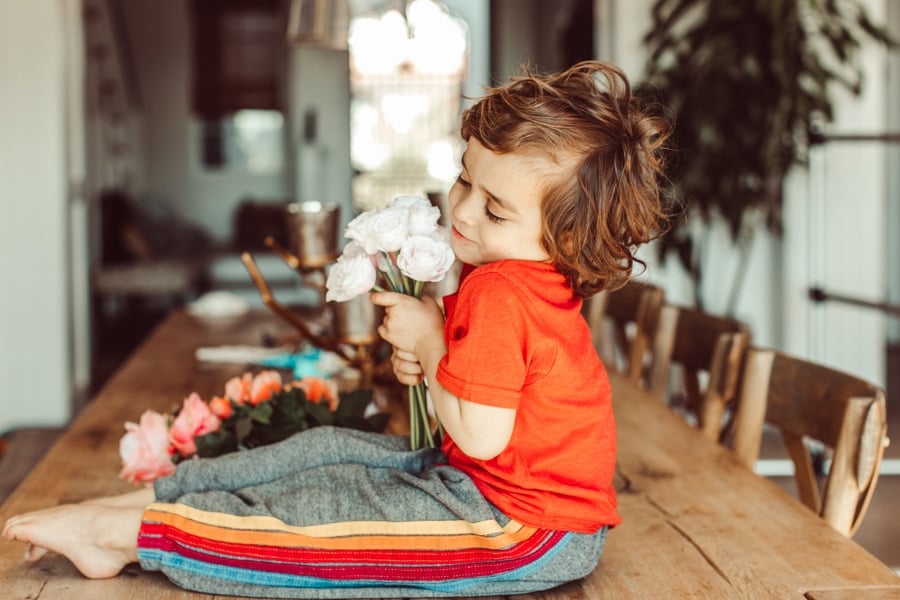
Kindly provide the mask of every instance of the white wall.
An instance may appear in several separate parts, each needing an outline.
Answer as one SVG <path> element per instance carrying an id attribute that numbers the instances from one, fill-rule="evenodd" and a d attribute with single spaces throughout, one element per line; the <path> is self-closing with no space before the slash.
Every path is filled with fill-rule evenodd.
<path id="1" fill-rule="evenodd" d="M 0 397 L 0 432 L 20 425 L 56 425 L 64 423 L 70 415 L 72 401 L 71 394 L 68 264 L 70 238 L 67 193 L 66 132 L 67 64 L 68 36 L 77 35 L 80 21 L 66 24 L 67 8 L 63 0 L 0 0 L 0 81 L 4 82 L 0 99 L 0 245 L 0 379 L 3 383 L 3 393 Z"/>
<path id="2" fill-rule="evenodd" d="M 886 187 L 887 206 L 885 223 L 886 227 L 887 251 L 886 271 L 887 301 L 900 306 L 900 143 L 894 142 L 886 145 L 885 166 L 887 176 Z M 895 51 L 888 54 L 887 132 L 900 135 L 900 52 Z M 887 21 L 891 32 L 895 39 L 900 39 L 900 2 L 887 2 Z M 900 316 L 888 320 L 888 336 L 891 343 L 896 344 L 900 343 Z"/>
<path id="3" fill-rule="evenodd" d="M 350 89 L 349 56 L 347 50 L 333 50 L 308 47 L 296 47 L 289 50 L 288 70 L 289 76 L 288 94 L 291 119 L 291 132 L 289 138 L 296 157 L 295 170 L 296 181 L 295 200 L 302 202 L 313 201 L 338 204 L 341 208 L 341 229 L 352 216 L 352 197 L 351 182 L 353 174 L 350 157 Z M 304 140 L 304 115 L 309 111 L 316 115 L 316 140 L 309 142 Z"/>

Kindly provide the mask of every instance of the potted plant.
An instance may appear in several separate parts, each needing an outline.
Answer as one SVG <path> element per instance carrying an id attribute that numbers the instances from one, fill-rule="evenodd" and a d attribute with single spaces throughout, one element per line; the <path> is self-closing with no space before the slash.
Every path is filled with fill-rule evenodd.
<path id="1" fill-rule="evenodd" d="M 702 278 L 703 236 L 690 223 L 700 217 L 706 226 L 713 217 L 723 219 L 740 254 L 726 312 L 733 314 L 754 235 L 764 225 L 776 235 L 781 231 L 782 183 L 791 166 L 806 162 L 811 132 L 832 119 L 833 107 L 829 92 L 837 85 L 859 95 L 863 84 L 858 52 L 865 41 L 894 45 L 885 30 L 873 23 L 858 0 L 657 0 L 652 7 L 653 24 L 644 39 L 650 53 L 646 80 L 642 88 L 648 101 L 660 102 L 675 120 L 668 174 L 670 190 L 682 213 L 660 245 L 662 258 L 674 252 L 692 279 L 697 304 L 702 308 L 700 289 Z"/>

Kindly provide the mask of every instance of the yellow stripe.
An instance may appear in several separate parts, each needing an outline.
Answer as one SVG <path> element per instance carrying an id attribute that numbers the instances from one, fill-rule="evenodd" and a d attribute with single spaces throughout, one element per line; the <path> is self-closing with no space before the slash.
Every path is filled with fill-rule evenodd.
<path id="1" fill-rule="evenodd" d="M 379 549 L 444 550 L 475 548 L 495 549 L 504 548 L 529 538 L 536 530 L 513 521 L 502 527 L 494 521 L 471 523 L 463 521 L 372 522 L 362 521 L 300 527 L 287 525 L 274 517 L 256 516 L 244 517 L 200 510 L 182 505 L 153 504 L 144 512 L 143 521 L 165 524 L 208 540 L 288 547 L 302 547 L 339 550 L 344 549 L 371 550 Z"/>

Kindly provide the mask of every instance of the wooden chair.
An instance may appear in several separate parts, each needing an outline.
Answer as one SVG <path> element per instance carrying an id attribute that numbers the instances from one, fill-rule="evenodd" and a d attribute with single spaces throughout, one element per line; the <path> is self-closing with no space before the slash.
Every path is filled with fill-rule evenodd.
<path id="1" fill-rule="evenodd" d="M 654 340 L 649 378 L 649 390 L 674 407 L 685 410 L 696 418 L 697 425 L 712 441 L 721 441 L 727 429 L 726 414 L 736 399 L 743 358 L 750 341 L 749 329 L 742 323 L 734 319 L 717 316 L 695 309 L 664 304 L 661 310 Z"/>
<path id="2" fill-rule="evenodd" d="M 763 421 L 781 429 L 785 445 L 795 466 L 795 476 L 800 500 L 821 516 L 835 529 L 849 537 L 858 529 L 876 486 L 884 448 L 888 445 L 885 395 L 881 389 L 851 375 L 774 351 L 750 347 L 747 354 L 736 416 L 736 428 L 733 448 L 739 459 L 751 469 L 759 453 Z M 817 440 L 833 451 L 830 468 L 821 494 L 809 450 L 803 438 Z"/>
<path id="3" fill-rule="evenodd" d="M 659 286 L 631 281 L 618 290 L 600 292 L 584 304 L 583 312 L 591 329 L 593 344 L 606 367 L 625 376 L 636 383 L 643 384 L 645 367 L 649 354 L 660 310 L 664 301 L 664 292 Z"/>

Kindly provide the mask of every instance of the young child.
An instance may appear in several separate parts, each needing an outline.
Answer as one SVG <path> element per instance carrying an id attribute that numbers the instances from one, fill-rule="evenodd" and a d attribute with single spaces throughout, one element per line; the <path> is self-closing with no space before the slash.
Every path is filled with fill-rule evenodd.
<path id="1" fill-rule="evenodd" d="M 425 380 L 446 435 L 441 449 L 407 451 L 408 439 L 326 427 L 309 430 L 281 443 L 211 459 L 180 462 L 175 475 L 156 481 L 155 489 L 12 517 L 5 526 L 4 537 L 29 543 L 28 558 L 35 561 L 49 550 L 63 553 L 87 577 L 111 577 L 131 561 L 162 572 L 183 588 L 218 594 L 276 597 L 418 597 L 523 593 L 552 587 L 590 574 L 599 560 L 608 528 L 620 523 L 612 484 L 616 445 L 609 384 L 580 311 L 582 299 L 625 280 L 633 269 L 635 248 L 655 235 L 662 217 L 658 180 L 666 123 L 641 112 L 622 73 L 606 63 L 585 62 L 550 77 L 525 74 L 493 90 L 463 115 L 462 136 L 467 143 L 460 176 L 449 195 L 453 249 L 465 266 L 458 292 L 444 299 L 445 315 L 433 299 L 373 292 L 372 301 L 387 308 L 380 334 L 395 347 L 392 366 L 402 384 Z"/>

